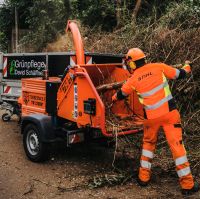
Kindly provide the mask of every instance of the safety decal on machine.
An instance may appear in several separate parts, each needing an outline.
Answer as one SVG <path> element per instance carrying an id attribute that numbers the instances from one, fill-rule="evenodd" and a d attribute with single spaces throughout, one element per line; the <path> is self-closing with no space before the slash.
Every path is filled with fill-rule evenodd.
<path id="1" fill-rule="evenodd" d="M 74 116 L 73 114 L 75 120 L 76 118 L 77 120 L 78 114 L 78 89 L 77 84 L 74 84 Z"/>
<path id="2" fill-rule="evenodd" d="M 127 65 L 126 67 L 125 59 L 123 59 L 122 64 L 122 68 L 126 70 L 127 70 Z"/>
<path id="3" fill-rule="evenodd" d="M 3 59 L 3 77 L 7 77 L 7 67 L 8 59 L 9 58 L 5 57 Z"/>
<path id="4" fill-rule="evenodd" d="M 74 56 L 70 56 L 70 66 L 75 66 L 76 64 L 76 57 Z"/>
<path id="5" fill-rule="evenodd" d="M 11 94 L 11 87 L 9 86 L 4 86 L 3 90 L 4 92 L 2 93 L 7 94 Z"/>
<path id="6" fill-rule="evenodd" d="M 92 56 L 86 56 L 86 64 L 92 64 Z"/>

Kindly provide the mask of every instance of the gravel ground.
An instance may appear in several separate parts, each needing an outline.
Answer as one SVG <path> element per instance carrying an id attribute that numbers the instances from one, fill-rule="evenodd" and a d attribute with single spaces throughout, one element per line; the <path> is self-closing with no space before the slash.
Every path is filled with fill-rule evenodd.
<path id="1" fill-rule="evenodd" d="M 28 199 L 48 199 L 55 198 L 53 199 L 93 198 L 109 199 L 150 198 L 182 198 L 180 192 L 177 178 L 172 176 L 162 175 L 162 171 L 158 172 L 153 178 L 152 181 L 148 187 L 144 188 L 138 187 L 134 178 L 122 185 L 106 186 L 94 189 L 90 189 L 88 185 L 88 181 L 101 174 L 113 174 L 113 166 L 112 168 L 113 154 L 114 150 L 93 146 L 89 147 L 83 146 L 78 146 L 67 149 L 63 146 L 55 147 L 50 160 L 44 163 L 33 163 L 26 158 L 23 148 L 22 141 L 22 136 L 20 133 L 20 128 L 17 122 L 17 118 L 13 118 L 10 122 L 5 123 L 0 120 L 0 199 Z M 127 158 L 121 157 L 115 161 L 121 164 L 121 169 L 127 171 L 130 167 L 134 167 L 134 162 Z M 200 193 L 197 194 L 189 198 L 200 198 Z M 0 115 L 3 114 L 1 110 Z"/>

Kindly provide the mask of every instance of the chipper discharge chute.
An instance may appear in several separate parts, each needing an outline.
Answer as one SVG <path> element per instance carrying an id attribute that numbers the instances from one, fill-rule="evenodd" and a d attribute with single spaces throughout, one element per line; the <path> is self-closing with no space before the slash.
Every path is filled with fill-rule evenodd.
<path id="1" fill-rule="evenodd" d="M 72 31 L 76 53 L 76 65 L 67 67 L 62 77 L 52 77 L 36 78 L 22 79 L 22 131 L 25 151 L 29 159 L 36 162 L 45 159 L 46 147 L 49 143 L 61 139 L 67 140 L 67 145 L 69 145 L 87 140 L 92 140 L 95 138 L 104 138 L 135 133 L 142 130 L 143 107 L 139 102 L 135 92 L 132 93 L 126 100 L 118 101 L 112 105 L 111 96 L 121 87 L 123 83 L 130 75 L 128 71 L 124 69 L 122 63 L 104 64 L 85 64 L 85 60 L 83 46 L 77 26 L 74 22 L 68 22 L 68 29 Z"/>

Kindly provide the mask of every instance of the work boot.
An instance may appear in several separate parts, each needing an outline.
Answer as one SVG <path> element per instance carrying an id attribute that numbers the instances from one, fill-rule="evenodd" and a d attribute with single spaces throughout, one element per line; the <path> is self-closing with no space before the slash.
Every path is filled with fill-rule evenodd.
<path id="1" fill-rule="evenodd" d="M 186 195 L 191 195 L 195 193 L 196 191 L 197 193 L 199 189 L 199 185 L 198 182 L 195 182 L 193 187 L 190 189 L 182 189 L 182 194 L 188 196 Z"/>
<path id="2" fill-rule="evenodd" d="M 142 186 L 140 187 L 145 187 L 149 184 L 150 180 L 149 180 L 146 182 L 145 182 L 139 179 L 141 178 L 137 177 L 136 182 L 137 180 L 138 185 Z"/>

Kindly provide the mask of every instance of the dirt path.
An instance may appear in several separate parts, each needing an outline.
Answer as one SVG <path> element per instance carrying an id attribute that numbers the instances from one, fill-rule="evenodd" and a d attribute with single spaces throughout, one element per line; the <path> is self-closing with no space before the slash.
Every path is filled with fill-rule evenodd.
<path id="1" fill-rule="evenodd" d="M 113 168 L 111 166 L 113 158 L 111 151 L 104 148 L 93 147 L 89 149 L 85 147 L 70 148 L 70 150 L 60 147 L 52 154 L 52 159 L 45 163 L 41 164 L 31 163 L 26 157 L 23 150 L 22 141 L 22 137 L 20 134 L 20 129 L 15 119 L 7 123 L 3 123 L 0 119 L 0 199 L 26 199 L 48 199 L 55 198 L 53 199 L 94 198 L 108 199 L 143 198 L 182 198 L 179 189 L 177 178 L 165 176 L 155 176 L 151 184 L 146 188 L 141 188 L 137 186 L 135 179 L 132 179 L 124 185 L 118 185 L 110 187 L 106 186 L 96 189 L 89 189 L 89 187 L 83 185 L 98 174 L 107 174 L 112 173 Z M 120 161 L 125 165 L 130 163 L 125 158 Z M 191 198 L 200 198 L 199 193 Z M 71 190 L 67 189 L 73 187 Z M 62 186 L 65 189 L 61 189 Z"/>

